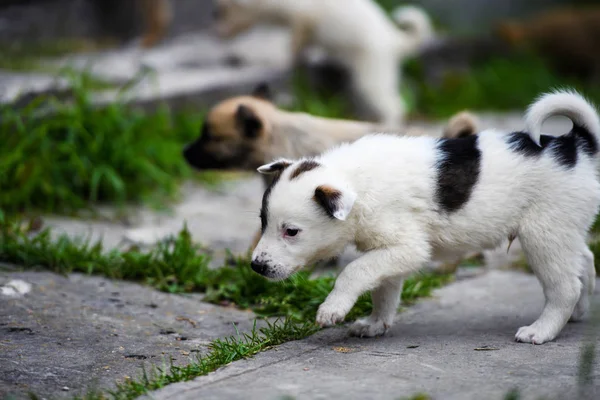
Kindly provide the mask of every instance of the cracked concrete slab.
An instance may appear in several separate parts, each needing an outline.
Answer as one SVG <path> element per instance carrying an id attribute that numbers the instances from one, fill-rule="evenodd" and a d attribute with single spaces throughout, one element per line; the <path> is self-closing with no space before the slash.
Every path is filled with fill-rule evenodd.
<path id="1" fill-rule="evenodd" d="M 523 399 L 538 399 L 542 396 L 553 399 L 591 399 L 600 396 L 600 366 L 593 363 L 591 377 L 595 379 L 583 394 L 577 391 L 577 374 L 582 343 L 586 338 L 598 343 L 597 328 L 594 337 L 587 336 L 586 331 L 592 329 L 589 322 L 568 324 L 556 341 L 539 346 L 514 342 L 514 335 L 518 327 L 532 323 L 543 307 L 542 289 L 533 276 L 515 272 L 493 271 L 477 278 L 457 282 L 436 291 L 433 298 L 425 300 L 399 314 L 395 325 L 385 337 L 370 339 L 349 338 L 345 328 L 328 329 L 304 340 L 288 343 L 250 359 L 233 363 L 209 375 L 190 382 L 174 384 L 148 395 L 144 399 L 280 399 L 286 396 L 298 399 L 327 399 L 334 398 L 357 399 L 398 399 L 420 392 L 429 394 L 434 399 L 503 399 L 510 389 L 519 388 Z M 600 303 L 600 293 L 596 292 L 595 301 Z"/>
<path id="2" fill-rule="evenodd" d="M 162 365 L 172 359 L 175 364 L 186 364 L 198 354 L 205 354 L 210 340 L 235 335 L 238 329 L 243 332 L 251 330 L 254 317 L 254 313 L 202 303 L 200 295 L 177 295 L 159 292 L 137 284 L 75 274 L 66 277 L 46 272 L 5 272 L 0 269 L 0 286 L 19 280 L 31 285 L 30 291 L 20 296 L 6 296 L 0 293 L 0 398 L 12 393 L 17 399 L 27 398 L 28 391 L 45 398 L 71 398 L 76 394 L 84 394 L 86 389 L 92 387 L 107 389 L 113 388 L 116 380 L 140 376 L 142 365 Z"/>

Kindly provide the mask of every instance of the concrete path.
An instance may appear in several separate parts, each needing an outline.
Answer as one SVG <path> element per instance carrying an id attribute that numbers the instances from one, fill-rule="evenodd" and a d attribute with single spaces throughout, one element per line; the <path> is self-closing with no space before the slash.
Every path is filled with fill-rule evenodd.
<path id="1" fill-rule="evenodd" d="M 291 342 L 247 360 L 236 362 L 214 373 L 190 382 L 174 384 L 149 395 L 147 399 L 165 400 L 220 399 L 280 399 L 286 396 L 299 399 L 399 399 L 422 391 L 437 399 L 503 399 L 505 394 L 513 388 L 519 388 L 523 399 L 591 399 L 600 397 L 600 368 L 596 362 L 590 375 L 596 379 L 581 396 L 576 392 L 577 373 L 583 339 L 598 341 L 598 327 L 594 328 L 596 335 L 592 340 L 585 333 L 592 328 L 590 323 L 569 324 L 556 341 L 540 346 L 515 343 L 512 338 L 519 327 L 531 323 L 539 314 L 543 305 L 541 288 L 533 276 L 514 272 L 495 272 L 456 283 L 436 291 L 434 298 L 423 301 L 398 315 L 396 323 L 387 336 L 374 339 L 348 338 L 345 328 L 329 329 L 302 341 Z M 600 302 L 600 292 L 594 298 Z"/>
<path id="2" fill-rule="evenodd" d="M 217 99 L 238 94 L 244 90 L 250 90 L 258 82 L 265 81 L 277 84 L 286 79 L 290 60 L 288 49 L 289 33 L 282 29 L 258 28 L 234 40 L 223 41 L 206 32 L 188 34 L 179 36 L 150 49 L 141 49 L 135 44 L 111 50 L 71 55 L 55 60 L 40 60 L 40 71 L 24 72 L 0 71 L 0 103 L 14 102 L 22 95 L 49 91 L 53 92 L 65 90 L 69 83 L 63 79 L 57 79 L 56 72 L 65 67 L 80 71 L 85 71 L 106 82 L 120 85 L 137 77 L 144 71 L 150 72 L 128 91 L 125 98 L 139 104 L 150 104 L 165 101 L 174 106 L 191 102 L 195 107 L 206 106 Z M 124 97 L 117 89 L 97 92 L 93 97 L 94 101 L 100 104 L 108 103 Z M 240 61 L 236 64 L 229 61 L 233 59 Z"/>
<path id="3" fill-rule="evenodd" d="M 123 380 L 126 376 L 138 377 L 143 364 L 161 366 L 171 358 L 175 364 L 186 364 L 197 355 L 207 351 L 207 346 L 212 340 L 236 334 L 236 329 L 245 332 L 251 330 L 254 317 L 254 313 L 202 303 L 199 295 L 173 295 L 159 292 L 137 284 L 75 274 L 65 277 L 45 272 L 9 272 L 0 268 L 0 286 L 19 280 L 30 285 L 30 292 L 20 296 L 8 296 L 0 292 L 0 398 L 12 393 L 17 398 L 28 398 L 27 393 L 32 392 L 46 398 L 71 398 L 76 394 L 82 395 L 90 387 L 112 389 L 116 380 Z"/>

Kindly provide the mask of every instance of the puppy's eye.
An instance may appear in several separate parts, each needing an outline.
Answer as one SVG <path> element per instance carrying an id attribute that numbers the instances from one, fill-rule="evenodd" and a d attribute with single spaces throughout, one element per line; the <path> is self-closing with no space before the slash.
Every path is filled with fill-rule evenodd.
<path id="1" fill-rule="evenodd" d="M 287 228 L 285 232 L 285 235 L 289 237 L 293 237 L 297 235 L 299 233 L 299 229 L 291 228 Z"/>

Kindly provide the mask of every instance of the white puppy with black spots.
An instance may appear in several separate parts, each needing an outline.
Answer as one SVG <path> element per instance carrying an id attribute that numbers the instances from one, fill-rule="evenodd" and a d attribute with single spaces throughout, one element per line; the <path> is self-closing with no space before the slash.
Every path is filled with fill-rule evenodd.
<path id="1" fill-rule="evenodd" d="M 306 265 L 339 255 L 350 242 L 365 254 L 346 266 L 337 279 L 334 288 L 317 312 L 317 322 L 324 326 L 342 322 L 361 294 L 372 291 L 373 314 L 351 326 L 351 333 L 361 336 L 381 335 L 391 326 L 398 306 L 403 278 L 420 269 L 430 259 L 496 247 L 508 238 L 518 237 L 532 268 L 542 285 L 546 301 L 542 314 L 532 325 L 521 327 L 516 334 L 517 341 L 539 344 L 555 339 L 569 319 L 580 319 L 587 311 L 595 283 L 594 257 L 586 243 L 586 237 L 600 205 L 600 186 L 597 174 L 600 122 L 596 110 L 581 96 L 572 92 L 562 91 L 544 95 L 529 108 L 526 117 L 527 132 L 507 133 L 487 129 L 472 137 L 453 139 L 439 139 L 424 137 L 402 137 L 380 134 L 367 136 L 353 143 L 337 147 L 315 158 L 296 161 L 279 160 L 258 168 L 261 173 L 276 174 L 277 179 L 264 195 L 261 213 L 262 236 L 252 256 L 252 269 L 271 280 L 283 280 Z M 573 121 L 573 129 L 567 134 L 557 137 L 541 135 L 542 123 L 553 115 L 565 115 Z"/>

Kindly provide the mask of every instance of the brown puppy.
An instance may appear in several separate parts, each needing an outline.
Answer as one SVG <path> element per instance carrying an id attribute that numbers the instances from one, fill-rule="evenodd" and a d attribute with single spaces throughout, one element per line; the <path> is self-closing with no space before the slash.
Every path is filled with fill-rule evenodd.
<path id="1" fill-rule="evenodd" d="M 189 164 L 198 170 L 217 169 L 237 169 L 254 171 L 260 166 L 277 158 L 283 157 L 292 159 L 319 154 L 327 149 L 344 142 L 351 142 L 369 133 L 378 132 L 395 132 L 399 130 L 371 123 L 357 121 L 323 118 L 299 112 L 292 112 L 279 109 L 270 100 L 270 92 L 267 84 L 260 84 L 251 95 L 234 97 L 217 104 L 209 112 L 205 120 L 200 137 L 185 148 L 183 154 Z M 462 112 L 453 117 L 443 133 L 444 137 L 460 137 L 477 132 L 477 120 L 469 112 Z M 424 130 L 417 128 L 405 129 L 405 134 L 415 136 L 427 134 Z M 271 179 L 262 174 L 267 188 Z M 261 236 L 259 231 L 251 248 Z"/>
<path id="2" fill-rule="evenodd" d="M 531 49 L 537 52 L 562 73 L 574 75 L 587 79 L 600 80 L 600 52 L 597 47 L 600 42 L 600 6 L 579 9 L 555 9 L 538 15 L 528 20 L 522 21 L 508 21 L 498 24 L 495 32 L 500 39 L 510 46 L 517 49 L 522 48 Z"/>

